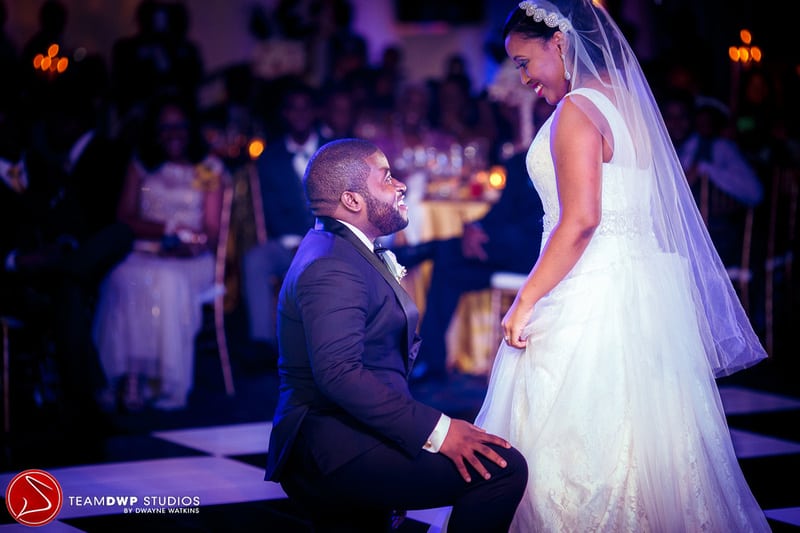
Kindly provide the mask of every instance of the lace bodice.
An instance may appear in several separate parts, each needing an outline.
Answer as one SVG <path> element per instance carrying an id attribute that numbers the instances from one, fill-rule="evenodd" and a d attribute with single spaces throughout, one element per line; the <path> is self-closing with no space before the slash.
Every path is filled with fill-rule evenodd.
<path id="1" fill-rule="evenodd" d="M 609 123 L 612 138 L 608 140 L 614 148 L 612 159 L 602 165 L 602 216 L 600 226 L 596 229 L 593 243 L 604 236 L 625 237 L 629 242 L 633 236 L 639 244 L 646 243 L 648 247 L 655 245 L 650 214 L 650 182 L 647 169 L 637 169 L 634 143 L 619 114 L 611 102 L 599 91 L 584 88 L 570 92 L 569 97 L 586 97 L 597 108 Z M 560 217 L 560 209 L 555 170 L 550 147 L 550 133 L 554 112 L 541 127 L 530 147 L 526 159 L 527 169 L 544 207 L 543 236 L 543 246 Z"/>
<path id="2" fill-rule="evenodd" d="M 219 171 L 211 158 L 198 165 L 181 165 L 169 162 L 165 163 L 155 171 L 150 173 L 138 166 L 141 173 L 140 212 L 143 219 L 164 223 L 171 222 L 178 226 L 187 228 L 198 232 L 203 230 L 203 221 L 205 188 L 219 185 L 210 183 L 209 174 L 219 180 Z"/>

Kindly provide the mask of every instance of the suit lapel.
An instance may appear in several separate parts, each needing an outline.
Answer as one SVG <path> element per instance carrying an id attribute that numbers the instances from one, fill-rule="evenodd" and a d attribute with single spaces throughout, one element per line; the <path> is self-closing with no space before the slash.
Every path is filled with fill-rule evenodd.
<path id="1" fill-rule="evenodd" d="M 344 225 L 334 219 L 327 217 L 318 217 L 324 229 L 350 242 L 367 261 L 372 264 L 388 283 L 394 292 L 402 308 L 407 320 L 407 334 L 409 367 L 415 360 L 419 342 L 416 337 L 416 331 L 419 314 L 418 308 L 405 290 L 389 271 L 377 255 L 366 247 L 357 236 Z"/>

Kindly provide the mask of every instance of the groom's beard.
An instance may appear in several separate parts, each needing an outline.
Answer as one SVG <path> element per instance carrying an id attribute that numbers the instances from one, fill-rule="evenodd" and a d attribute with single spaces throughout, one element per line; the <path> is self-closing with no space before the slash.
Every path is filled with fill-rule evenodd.
<path id="1" fill-rule="evenodd" d="M 395 202 L 383 202 L 376 199 L 368 193 L 363 193 L 367 207 L 368 220 L 380 231 L 382 235 L 389 235 L 397 232 L 405 228 L 409 223 L 408 219 L 401 214 L 395 206 Z"/>

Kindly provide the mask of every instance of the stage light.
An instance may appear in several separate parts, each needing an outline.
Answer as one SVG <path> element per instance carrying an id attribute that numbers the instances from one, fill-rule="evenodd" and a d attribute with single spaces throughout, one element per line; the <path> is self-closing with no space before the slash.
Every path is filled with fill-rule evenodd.
<path id="1" fill-rule="evenodd" d="M 741 29 L 739 35 L 742 44 L 738 46 L 731 46 L 728 51 L 730 60 L 736 63 L 740 63 L 746 67 L 752 62 L 757 63 L 762 60 L 762 50 L 757 46 L 752 46 L 752 35 L 750 31 L 746 29 Z"/>

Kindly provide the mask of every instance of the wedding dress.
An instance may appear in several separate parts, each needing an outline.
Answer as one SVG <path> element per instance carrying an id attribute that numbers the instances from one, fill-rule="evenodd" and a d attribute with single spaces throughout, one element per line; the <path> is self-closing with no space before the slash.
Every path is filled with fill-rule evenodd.
<path id="1" fill-rule="evenodd" d="M 634 141 L 612 101 L 594 88 L 574 89 L 566 98 L 583 99 L 582 106 L 594 106 L 609 124 L 613 137 L 613 158 L 602 166 L 602 220 L 585 252 L 567 276 L 536 304 L 526 330 L 527 347 L 521 350 L 502 344 L 494 364 L 487 395 L 475 424 L 508 439 L 528 459 L 530 475 L 527 491 L 514 520 L 511 531 L 530 532 L 606 531 L 610 532 L 769 531 L 767 521 L 750 491 L 737 462 L 720 398 L 697 324 L 688 273 L 690 266 L 680 254 L 664 252 L 652 228 L 650 205 L 653 182 L 649 169 L 637 164 Z M 560 215 L 555 174 L 550 148 L 550 125 L 555 112 L 539 131 L 527 154 L 527 168 L 545 208 L 543 247 Z"/>

